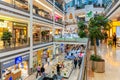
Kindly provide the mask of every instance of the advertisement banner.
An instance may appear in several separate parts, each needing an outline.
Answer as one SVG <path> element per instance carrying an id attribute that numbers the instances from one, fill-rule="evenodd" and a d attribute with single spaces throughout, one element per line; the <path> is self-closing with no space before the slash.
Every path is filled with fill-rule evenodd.
<path id="1" fill-rule="evenodd" d="M 85 17 L 85 21 L 90 21 L 88 20 L 94 16 L 93 11 L 93 5 L 86 5 L 85 8 L 85 13 L 86 13 Z"/>

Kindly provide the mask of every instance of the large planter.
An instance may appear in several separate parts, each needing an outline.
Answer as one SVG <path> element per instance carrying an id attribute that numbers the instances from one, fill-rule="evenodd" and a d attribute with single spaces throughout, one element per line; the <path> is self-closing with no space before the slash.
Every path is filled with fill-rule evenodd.
<path id="1" fill-rule="evenodd" d="M 100 73 L 104 73 L 105 71 L 105 60 L 100 60 L 102 61 L 93 61 L 93 67 L 91 68 L 94 68 L 94 72 Z"/>

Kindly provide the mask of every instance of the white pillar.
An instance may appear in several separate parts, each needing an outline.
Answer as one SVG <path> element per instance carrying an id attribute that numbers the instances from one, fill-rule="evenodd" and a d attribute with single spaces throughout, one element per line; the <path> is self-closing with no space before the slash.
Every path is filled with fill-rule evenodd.
<path id="1" fill-rule="evenodd" d="M 55 30 L 55 0 L 53 0 L 53 9 L 52 13 L 53 17 L 53 26 L 52 31 L 52 35 L 54 38 Z"/>
<path id="2" fill-rule="evenodd" d="M 55 58 L 56 50 L 56 45 L 53 41 L 53 58 Z"/>
<path id="3" fill-rule="evenodd" d="M 65 15 L 63 11 L 63 25 L 62 36 L 64 35 L 65 25 L 65 21 L 64 17 Z"/>
<path id="4" fill-rule="evenodd" d="M 29 7 L 30 5 L 30 16 L 29 27 L 29 31 L 30 33 L 29 32 L 30 38 L 30 52 L 29 63 L 29 67 L 32 68 L 33 68 L 33 0 L 30 0 Z"/>

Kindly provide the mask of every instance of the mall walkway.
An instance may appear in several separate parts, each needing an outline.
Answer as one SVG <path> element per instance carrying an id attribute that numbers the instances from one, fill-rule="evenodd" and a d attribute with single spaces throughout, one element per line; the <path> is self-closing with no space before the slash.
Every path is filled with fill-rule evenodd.
<path id="1" fill-rule="evenodd" d="M 80 70 L 78 67 L 78 65 L 76 69 L 73 69 L 73 70 L 69 78 L 67 79 L 63 79 L 66 80 L 77 80 L 78 75 Z M 52 62 L 51 60 L 49 67 L 48 64 L 45 64 L 44 68 L 45 66 L 45 71 L 46 73 L 50 73 L 51 68 L 50 64 L 51 66 L 53 64 L 55 60 L 53 60 Z M 37 80 L 39 79 L 39 77 L 36 79 L 36 73 L 33 73 L 33 74 L 26 78 L 25 80 Z"/>
<path id="2" fill-rule="evenodd" d="M 105 73 L 95 73 L 90 70 L 90 63 L 87 64 L 89 64 L 88 71 L 88 77 L 89 75 L 88 80 L 120 80 L 120 76 L 119 78 L 120 74 L 120 47 L 115 47 L 117 48 L 113 47 L 108 47 L 107 45 L 103 44 L 99 47 L 98 48 L 98 54 L 102 56 L 105 60 Z M 93 53 L 93 51 L 90 51 L 90 53 Z"/>

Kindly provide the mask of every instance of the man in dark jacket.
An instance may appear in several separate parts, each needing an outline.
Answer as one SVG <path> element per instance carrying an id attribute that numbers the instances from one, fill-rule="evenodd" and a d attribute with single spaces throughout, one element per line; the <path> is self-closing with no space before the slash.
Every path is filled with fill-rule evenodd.
<path id="1" fill-rule="evenodd" d="M 77 63 L 77 58 L 74 59 L 74 65 L 76 69 Z"/>
<path id="2" fill-rule="evenodd" d="M 57 67 L 57 74 L 60 75 L 60 68 L 61 68 L 58 63 L 56 69 Z"/>
<path id="3" fill-rule="evenodd" d="M 42 66 L 40 72 L 41 70 L 41 73 L 44 77 L 45 73 L 45 69 L 44 66 Z"/>

